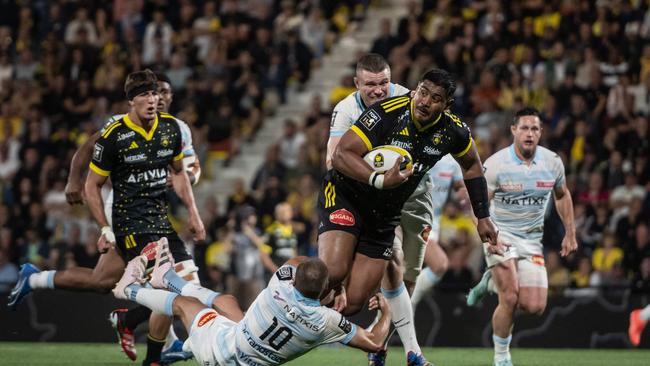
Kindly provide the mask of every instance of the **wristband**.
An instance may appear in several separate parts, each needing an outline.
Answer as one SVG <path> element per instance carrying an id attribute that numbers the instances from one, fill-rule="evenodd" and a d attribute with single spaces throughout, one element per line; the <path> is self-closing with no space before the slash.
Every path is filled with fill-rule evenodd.
<path id="1" fill-rule="evenodd" d="M 373 172 L 369 177 L 368 184 L 378 189 L 383 189 L 384 178 L 384 174 L 383 173 Z"/>
<path id="2" fill-rule="evenodd" d="M 477 219 L 485 218 L 490 216 L 489 211 L 489 207 L 487 187 L 487 182 L 485 177 L 478 177 L 476 178 L 468 179 L 464 180 L 465 185 L 467 189 L 471 203 L 474 214 Z"/>
<path id="3" fill-rule="evenodd" d="M 107 241 L 113 243 L 117 242 L 116 241 L 115 235 L 111 227 L 109 226 L 105 226 L 101 228 L 101 235 L 104 235 Z"/>

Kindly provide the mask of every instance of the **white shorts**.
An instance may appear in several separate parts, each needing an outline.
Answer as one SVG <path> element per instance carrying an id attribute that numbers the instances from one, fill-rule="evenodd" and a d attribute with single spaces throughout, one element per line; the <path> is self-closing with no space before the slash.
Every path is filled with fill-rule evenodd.
<path id="1" fill-rule="evenodd" d="M 232 332 L 237 324 L 224 316 L 219 314 L 214 309 L 206 308 L 197 313 L 191 327 L 189 335 L 183 346 L 183 350 L 192 352 L 196 360 L 200 365 L 209 366 L 223 366 L 233 364 L 236 350 L 235 340 L 236 338 Z"/>
<path id="2" fill-rule="evenodd" d="M 505 243 L 511 245 L 507 249 L 503 256 L 488 253 L 487 249 L 490 244 L 484 243 L 483 245 L 486 263 L 489 268 L 506 261 L 510 259 L 515 259 L 517 268 L 519 287 L 539 287 L 548 288 L 548 282 L 543 253 L 543 245 L 538 241 L 528 240 L 516 237 L 508 233 L 503 232 L 499 232 L 499 239 Z"/>
<path id="3" fill-rule="evenodd" d="M 404 255 L 404 280 L 415 282 L 421 270 L 424 259 L 428 237 L 431 233 L 432 225 L 434 219 L 432 198 L 431 195 L 432 184 L 430 179 L 423 179 L 418 188 L 403 206 L 400 225 L 402 227 L 403 235 L 402 248 Z"/>

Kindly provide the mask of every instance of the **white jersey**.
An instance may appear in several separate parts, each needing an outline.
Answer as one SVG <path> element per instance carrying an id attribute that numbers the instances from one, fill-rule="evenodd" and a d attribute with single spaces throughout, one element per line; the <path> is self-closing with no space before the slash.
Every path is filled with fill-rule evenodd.
<path id="1" fill-rule="evenodd" d="M 357 332 L 356 326 L 339 313 L 329 308 L 320 305 L 318 300 L 307 298 L 294 288 L 292 281 L 297 267 L 285 265 L 277 270 L 267 286 L 257 297 L 241 321 L 227 330 L 217 333 L 213 348 L 214 355 L 219 365 L 277 365 L 293 359 L 320 345 L 337 342 L 348 344 Z"/>
<path id="2" fill-rule="evenodd" d="M 434 185 L 431 191 L 434 218 L 432 224 L 432 232 L 439 232 L 440 220 L 442 214 L 442 210 L 448 198 L 450 190 L 455 182 L 462 181 L 463 179 L 461 167 L 449 153 L 440 160 L 428 171 L 428 176 Z"/>
<path id="3" fill-rule="evenodd" d="M 490 206 L 490 214 L 499 231 L 529 242 L 541 242 L 545 213 L 554 188 L 561 187 L 565 181 L 565 175 L 564 166 L 559 156 L 546 148 L 538 146 L 532 163 L 528 166 L 515 154 L 514 144 L 499 151 L 486 160 L 484 164 L 485 174 L 489 190 L 495 193 Z"/>

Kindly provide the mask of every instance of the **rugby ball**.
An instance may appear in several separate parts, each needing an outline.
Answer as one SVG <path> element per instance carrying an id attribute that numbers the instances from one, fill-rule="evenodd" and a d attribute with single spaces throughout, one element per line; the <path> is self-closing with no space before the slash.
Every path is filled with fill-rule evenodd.
<path id="1" fill-rule="evenodd" d="M 400 155 L 404 158 L 400 166 L 400 170 L 411 169 L 413 166 L 413 159 L 408 151 L 399 147 L 388 145 L 382 145 L 384 146 L 379 146 L 373 149 L 366 154 L 363 159 L 375 172 L 384 172 L 392 168 Z"/>

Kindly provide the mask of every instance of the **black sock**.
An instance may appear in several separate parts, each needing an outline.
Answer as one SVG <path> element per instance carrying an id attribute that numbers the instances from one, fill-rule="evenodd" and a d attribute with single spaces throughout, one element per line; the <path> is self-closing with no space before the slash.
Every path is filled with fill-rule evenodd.
<path id="1" fill-rule="evenodd" d="M 153 362 L 158 362 L 160 361 L 162 349 L 165 343 L 165 339 L 159 340 L 151 337 L 151 335 L 148 335 L 147 340 L 147 352 L 146 357 L 143 362 L 143 366 L 147 366 Z"/>
<path id="2" fill-rule="evenodd" d="M 148 308 L 141 305 L 129 310 L 125 315 L 124 320 L 124 325 L 129 329 L 133 331 L 137 328 L 138 325 L 149 319 L 150 313 L 151 315 L 151 310 Z"/>

